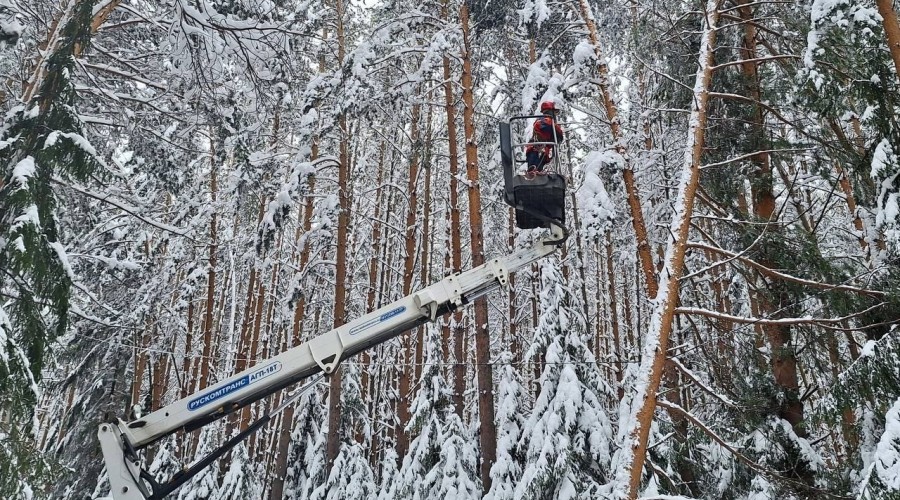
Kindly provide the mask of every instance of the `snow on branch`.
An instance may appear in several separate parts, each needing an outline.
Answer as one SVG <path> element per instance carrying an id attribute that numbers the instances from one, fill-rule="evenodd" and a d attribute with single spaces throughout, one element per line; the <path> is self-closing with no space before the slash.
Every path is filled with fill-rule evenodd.
<path id="1" fill-rule="evenodd" d="M 769 325 L 820 324 L 818 325 L 839 324 L 851 319 L 862 316 L 874 310 L 887 305 L 884 301 L 866 309 L 849 315 L 835 318 L 813 318 L 812 316 L 789 318 L 759 318 L 739 316 L 701 308 L 691 307 L 679 307 L 675 309 L 675 314 L 690 315 L 697 315 L 739 323 Z"/>
<path id="2" fill-rule="evenodd" d="M 603 169 L 611 165 L 621 168 L 625 165 L 625 159 L 619 153 L 612 151 L 590 152 L 585 159 L 584 174 L 583 182 L 576 191 L 576 196 L 578 200 L 578 207 L 588 239 L 596 240 L 612 228 L 616 213 L 615 206 L 609 197 L 600 175 Z"/>
<path id="3" fill-rule="evenodd" d="M 723 249 L 719 247 L 713 246 L 698 242 L 689 242 L 688 247 L 695 248 L 711 251 L 728 257 L 728 260 L 717 263 L 707 268 L 707 270 L 723 265 L 733 260 L 737 260 L 757 270 L 764 275 L 782 280 L 804 285 L 812 288 L 830 291 L 845 291 L 873 297 L 883 297 L 887 295 L 885 292 L 861 288 L 848 285 L 823 283 L 798 277 L 769 268 L 751 259 Z"/>
<path id="4" fill-rule="evenodd" d="M 898 399 L 888 411 L 885 418 L 885 430 L 877 445 L 874 456 L 863 481 L 864 486 L 859 497 L 867 500 L 879 498 L 885 493 L 900 491 L 900 399 Z"/>
<path id="5" fill-rule="evenodd" d="M 288 179 L 281 189 L 268 204 L 258 229 L 257 251 L 267 250 L 272 240 L 274 233 L 281 228 L 292 207 L 299 201 L 295 198 L 304 191 L 308 178 L 316 173 L 316 167 L 327 163 L 334 164 L 339 163 L 336 158 L 328 156 L 316 160 L 312 162 L 302 162 L 294 166 Z"/>
<path id="6" fill-rule="evenodd" d="M 700 380 L 698 376 L 685 366 L 681 362 L 677 357 L 671 357 L 670 360 L 676 368 L 705 391 L 706 392 L 729 408 L 736 408 L 739 406 L 734 401 L 718 393 L 702 381 Z"/>
<path id="7" fill-rule="evenodd" d="M 817 494 L 816 498 L 847 498 L 831 494 L 823 490 L 815 489 L 808 484 L 791 478 L 786 477 L 773 470 L 769 469 L 751 459 L 739 451 L 735 445 L 731 444 L 724 438 L 702 422 L 695 416 L 680 406 L 664 399 L 660 399 L 657 403 L 660 406 L 683 416 L 695 426 L 734 456 L 737 460 L 753 470 L 772 479 L 776 479 L 780 482 L 794 485 L 802 491 L 807 491 L 814 490 L 811 492 Z"/>
<path id="8" fill-rule="evenodd" d="M 128 205 L 123 202 L 113 199 L 111 194 L 105 193 L 97 193 L 73 183 L 67 182 L 60 178 L 54 177 L 53 182 L 69 188 L 79 193 L 104 203 L 107 203 L 152 226 L 163 231 L 187 238 L 192 241 L 197 241 L 193 237 L 189 235 L 189 231 L 185 229 L 163 223 L 140 215 L 140 209 Z"/>

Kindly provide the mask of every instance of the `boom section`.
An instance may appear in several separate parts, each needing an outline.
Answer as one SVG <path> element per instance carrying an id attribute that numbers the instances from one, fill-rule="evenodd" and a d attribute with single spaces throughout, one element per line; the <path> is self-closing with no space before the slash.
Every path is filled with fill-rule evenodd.
<path id="1" fill-rule="evenodd" d="M 505 257 L 495 258 L 474 269 L 451 276 L 336 328 L 271 358 L 256 362 L 250 368 L 174 403 L 127 424 L 120 420 L 117 425 L 127 446 L 139 449 L 179 430 L 191 431 L 320 371 L 331 374 L 342 360 L 456 309 L 493 289 L 507 284 L 509 275 L 552 253 L 564 232 L 564 228 L 553 226 L 551 238 L 537 242 L 531 247 L 519 250 Z"/>

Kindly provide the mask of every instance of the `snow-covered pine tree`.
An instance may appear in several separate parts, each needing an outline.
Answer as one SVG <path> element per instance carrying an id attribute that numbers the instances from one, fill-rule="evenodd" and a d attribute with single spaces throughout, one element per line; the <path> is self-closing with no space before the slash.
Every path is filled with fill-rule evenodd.
<path id="1" fill-rule="evenodd" d="M 862 482 L 859 492 L 859 498 L 866 500 L 884 499 L 893 500 L 900 499 L 900 399 L 897 400 L 886 414 L 884 431 L 878 443 L 870 465 Z"/>
<path id="2" fill-rule="evenodd" d="M 601 402 L 612 392 L 601 378 L 595 358 L 585 343 L 586 331 L 584 321 L 573 302 L 573 297 L 561 273 L 559 259 L 547 259 L 541 263 L 540 317 L 534 339 L 526 357 L 545 363 L 540 380 L 541 388 L 533 409 L 525 423 L 520 445 L 525 460 L 522 475 L 515 489 L 515 498 L 530 499 L 554 498 L 558 499 L 595 498 L 601 497 L 610 478 L 612 429 L 609 417 Z"/>
<path id="3" fill-rule="evenodd" d="M 397 467 L 398 459 L 397 455 L 393 448 L 388 447 L 385 450 L 383 459 L 381 460 L 380 469 L 381 476 L 379 480 L 379 491 L 378 500 L 394 500 L 390 495 L 390 490 L 391 486 L 395 481 L 399 472 Z"/>
<path id="4" fill-rule="evenodd" d="M 441 366 L 442 355 L 439 334 L 435 325 L 427 325 L 425 340 L 425 363 L 418 392 L 411 408 L 412 416 L 408 429 L 411 436 L 415 436 L 399 470 L 391 484 L 384 483 L 381 497 L 389 498 L 422 500 L 433 499 L 475 499 L 481 496 L 477 467 L 476 454 L 471 437 L 465 435 L 465 428 L 460 418 L 454 411 L 451 399 L 451 388 L 443 376 Z"/>
<path id="5" fill-rule="evenodd" d="M 350 439 L 343 441 L 330 473 L 326 481 L 311 493 L 310 500 L 367 500 L 375 497 L 377 489 L 372 470 L 368 461 L 366 448 L 361 444 Z M 345 373 L 343 382 L 347 378 Z"/>
<path id="6" fill-rule="evenodd" d="M 522 472 L 522 460 L 519 443 L 523 431 L 528 393 L 520 380 L 521 376 L 513 364 L 513 354 L 507 351 L 497 357 L 500 367 L 498 375 L 497 406 L 495 417 L 498 436 L 496 461 L 491 469 L 491 487 L 485 496 L 485 500 L 511 500 L 516 498 L 515 489 Z"/>
<path id="7" fill-rule="evenodd" d="M 176 438 L 169 437 L 161 442 L 152 460 L 146 467 L 147 472 L 159 482 L 167 481 L 182 469 L 182 463 L 179 458 L 178 445 Z"/>
<path id="8" fill-rule="evenodd" d="M 220 470 L 220 463 L 218 459 L 178 490 L 178 500 L 210 500 L 218 497 Z M 220 424 L 215 424 L 203 428 L 200 433 L 195 455 L 195 460 L 200 460 L 212 451 L 219 434 L 217 431 Z"/>
<path id="9" fill-rule="evenodd" d="M 82 182 L 102 173 L 96 152 L 83 135 L 83 125 L 78 115 L 75 88 L 70 78 L 76 66 L 75 59 L 90 43 L 93 0 L 82 0 L 68 4 L 49 33 L 45 53 L 34 70 L 15 106 L 6 112 L 0 130 L 0 295 L 3 301 L 0 305 L 0 496 L 11 497 L 30 491 L 32 479 L 47 471 L 43 461 L 36 453 L 32 435 L 33 411 L 40 392 L 39 386 L 49 347 L 68 328 L 69 302 L 74 274 L 68 260 L 58 218 L 59 200 L 58 183 L 73 180 Z"/>
<path id="10" fill-rule="evenodd" d="M 316 389 L 301 398 L 296 405 L 293 427 L 287 461 L 288 467 L 284 482 L 284 498 L 291 500 L 308 499 L 313 489 L 325 481 L 325 431 L 323 427 L 325 416 L 324 407 L 321 401 L 320 389 Z"/>
<path id="11" fill-rule="evenodd" d="M 211 498 L 215 500 L 241 500 L 253 498 L 264 498 L 264 486 L 260 480 L 264 475 L 260 473 L 260 463 L 251 461 L 248 452 L 246 443 L 242 442 L 235 447 L 231 454 L 231 459 L 228 464 L 220 487 Z"/>
<path id="12" fill-rule="evenodd" d="M 341 441 L 337 456 L 326 479 L 313 490 L 310 496 L 310 500 L 365 500 L 373 497 L 378 493 L 372 469 L 368 461 L 366 444 L 370 438 L 370 426 L 368 425 L 366 407 L 362 399 L 359 364 L 351 363 L 344 363 L 343 368 L 341 395 Z M 355 440 L 358 435 L 363 436 L 363 444 Z"/>

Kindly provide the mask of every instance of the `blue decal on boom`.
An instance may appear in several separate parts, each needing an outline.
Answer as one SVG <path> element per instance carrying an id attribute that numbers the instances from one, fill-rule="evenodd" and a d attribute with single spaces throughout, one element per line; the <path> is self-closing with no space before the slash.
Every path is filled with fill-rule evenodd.
<path id="1" fill-rule="evenodd" d="M 384 321 L 400 314 L 406 310 L 406 306 L 401 306 L 393 310 L 383 314 L 380 316 L 379 321 Z"/>
<path id="2" fill-rule="evenodd" d="M 243 389 L 252 384 L 281 370 L 282 364 L 279 360 L 272 363 L 230 382 L 225 385 L 210 391 L 192 400 L 188 404 L 188 410 L 193 411 L 222 398 L 232 393 Z"/>
<path id="3" fill-rule="evenodd" d="M 400 306 L 377 317 L 349 330 L 349 335 L 355 335 L 377 324 L 392 318 L 402 313 L 406 310 L 406 306 Z"/>

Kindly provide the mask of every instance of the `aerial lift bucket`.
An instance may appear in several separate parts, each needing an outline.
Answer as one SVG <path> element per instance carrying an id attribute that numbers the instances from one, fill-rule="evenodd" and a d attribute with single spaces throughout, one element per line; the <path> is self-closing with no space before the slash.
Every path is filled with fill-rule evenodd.
<path id="1" fill-rule="evenodd" d="M 520 116 L 512 117 L 509 122 L 500 122 L 501 161 L 503 166 L 505 186 L 504 193 L 504 201 L 516 209 L 516 226 L 522 229 L 550 228 L 553 223 L 565 227 L 565 204 L 566 178 L 556 171 L 530 177 L 514 174 L 515 163 L 525 163 L 525 159 L 517 159 L 512 148 L 521 148 L 529 143 L 513 144 L 510 124 L 515 120 L 526 120 L 543 117 L 540 115 L 535 116 Z"/>

